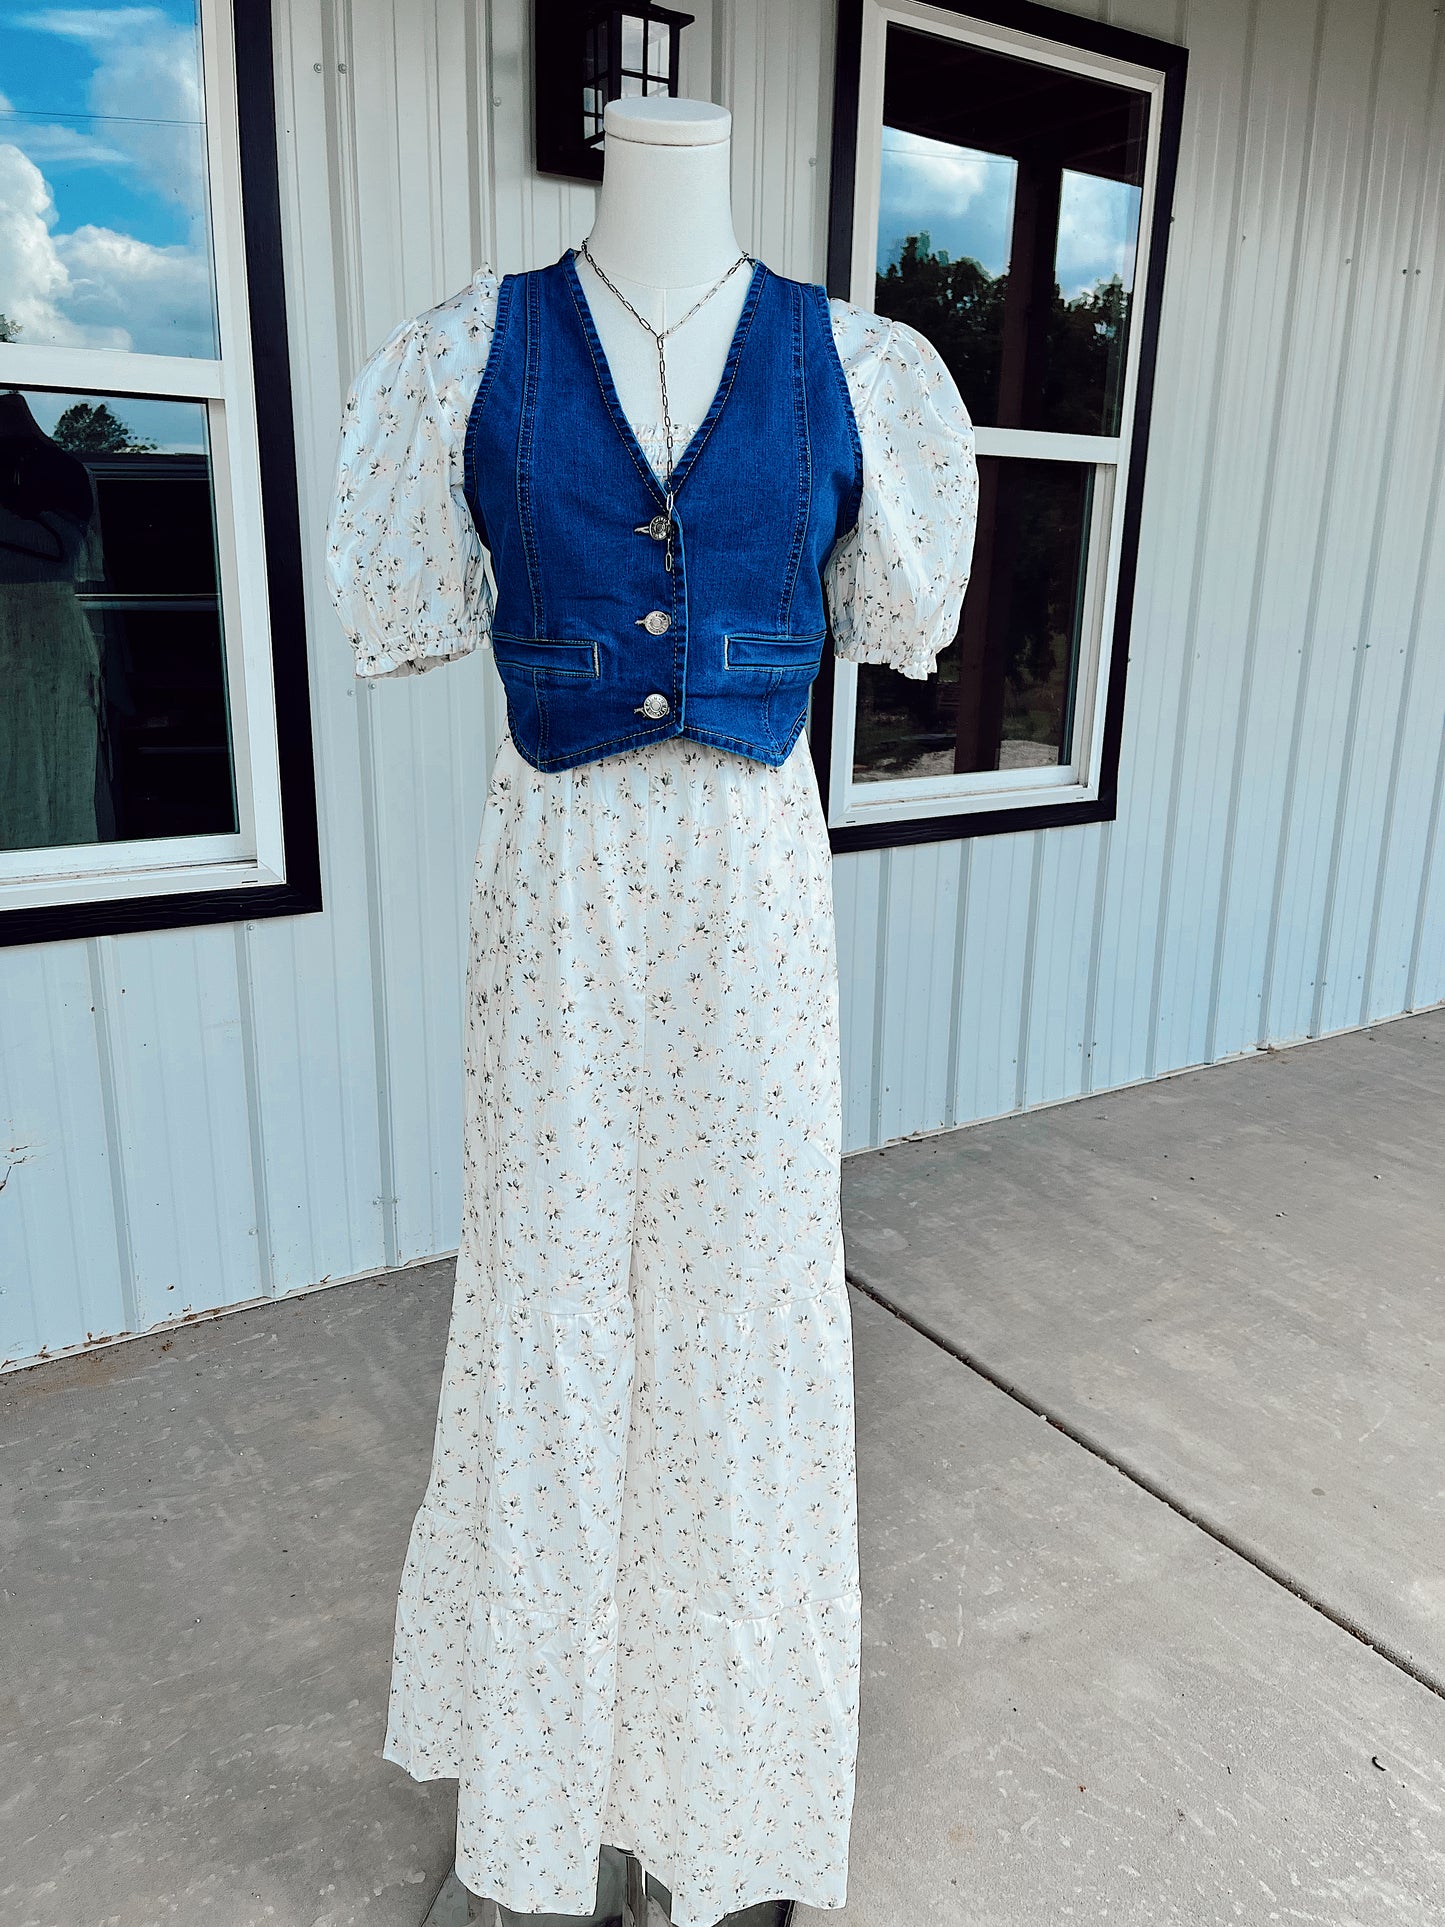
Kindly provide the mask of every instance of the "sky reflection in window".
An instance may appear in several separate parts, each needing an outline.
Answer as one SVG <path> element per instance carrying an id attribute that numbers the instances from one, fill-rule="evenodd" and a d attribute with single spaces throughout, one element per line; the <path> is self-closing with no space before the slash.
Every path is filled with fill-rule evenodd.
<path id="1" fill-rule="evenodd" d="M 0 6 L 0 330 L 21 343 L 213 358 L 218 352 L 208 208 L 198 19 L 195 0 L 159 0 L 158 4 L 123 6 Z"/>

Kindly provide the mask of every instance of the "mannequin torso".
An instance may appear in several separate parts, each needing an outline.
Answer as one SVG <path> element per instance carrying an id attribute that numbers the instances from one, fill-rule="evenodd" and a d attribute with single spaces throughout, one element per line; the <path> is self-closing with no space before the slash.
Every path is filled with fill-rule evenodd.
<path id="1" fill-rule="evenodd" d="M 730 202 L 730 113 L 711 103 L 654 96 L 610 101 L 605 111 L 605 173 L 588 245 L 609 277 L 655 328 L 667 328 L 706 293 L 742 252 L 734 233 Z M 751 269 L 745 262 L 666 343 L 669 408 L 674 427 L 692 428 L 703 419 L 716 391 L 747 292 Z M 657 345 L 599 278 L 583 255 L 575 262 L 624 413 L 635 430 L 661 425 Z"/>

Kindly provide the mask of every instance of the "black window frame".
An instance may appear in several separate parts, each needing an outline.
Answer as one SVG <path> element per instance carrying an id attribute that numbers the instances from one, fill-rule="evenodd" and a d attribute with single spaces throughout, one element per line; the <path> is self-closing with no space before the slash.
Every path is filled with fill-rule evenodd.
<path id="1" fill-rule="evenodd" d="M 230 886 L 0 909 L 0 946 L 46 943 L 92 936 L 310 914 L 323 909 L 304 601 L 304 574 L 285 292 L 271 0 L 232 0 L 243 244 L 260 476 L 261 513 L 266 557 L 278 775 L 286 882 Z"/>
<path id="2" fill-rule="evenodd" d="M 1055 9 L 1032 0 L 934 0 L 938 11 L 1024 33 L 1062 47 L 1108 56 L 1158 71 L 1162 79 L 1156 194 L 1149 219 L 1147 269 L 1130 325 L 1138 329 L 1139 363 L 1121 522 L 1117 592 L 1108 641 L 1108 670 L 1099 756 L 1099 791 L 1091 798 L 1031 802 L 997 809 L 898 818 L 874 823 L 828 825 L 833 852 L 999 834 L 1112 819 L 1117 815 L 1119 765 L 1129 649 L 1167 249 L 1180 151 L 1188 53 L 1184 46 Z M 825 285 L 833 296 L 851 298 L 864 0 L 838 0 Z M 814 685 L 808 733 L 825 816 L 829 815 L 836 683 L 833 648 L 828 647 Z"/>

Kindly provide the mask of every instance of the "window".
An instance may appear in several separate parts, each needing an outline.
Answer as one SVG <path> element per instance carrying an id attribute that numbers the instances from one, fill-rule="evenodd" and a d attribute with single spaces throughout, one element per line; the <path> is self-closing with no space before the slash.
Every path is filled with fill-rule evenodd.
<path id="1" fill-rule="evenodd" d="M 925 683 L 884 668 L 828 659 L 811 732 L 836 849 L 1112 816 L 1154 344 L 1185 67 L 1184 50 L 1036 5 L 932 6 L 905 0 L 841 0 L 829 257 L 831 291 L 917 328 L 944 356 L 975 423 L 980 491 L 973 569 L 958 633 Z"/>
<path id="2" fill-rule="evenodd" d="M 66 5 L 7 10 L 0 22 L 4 92 L 0 105 L 0 412 L 0 940 L 15 942 L 320 908 L 276 183 L 269 8 L 243 1 L 154 0 L 146 8 Z"/>

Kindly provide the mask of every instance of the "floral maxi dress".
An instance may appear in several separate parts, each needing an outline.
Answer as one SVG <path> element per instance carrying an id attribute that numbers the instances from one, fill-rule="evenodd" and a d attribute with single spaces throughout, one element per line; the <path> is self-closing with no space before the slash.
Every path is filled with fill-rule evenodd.
<path id="1" fill-rule="evenodd" d="M 839 1213 L 840 1099 L 838 997 L 829 840 L 806 733 L 779 768 L 677 736 L 552 773 L 532 769 L 504 733 L 492 763 L 472 883 L 464 1036 L 463 1223 L 431 1469 L 400 1580 L 385 1756 L 417 1778 L 458 1777 L 457 1870 L 465 1886 L 517 1910 L 590 1911 L 602 1842 L 631 1849 L 671 1892 L 674 1927 L 710 1927 L 728 1911 L 787 1895 L 824 1910 L 844 1904 L 855 1765 L 860 1662 L 851 1331 Z M 498 280 L 485 268 L 456 296 L 394 330 L 355 379 L 346 404 L 329 536 L 328 581 L 363 678 L 420 673 L 486 643 L 494 587 L 462 493 L 462 436 L 490 343 Z M 834 299 L 830 313 L 863 443 L 865 486 L 858 527 L 829 557 L 825 581 L 837 654 L 924 678 L 956 630 L 971 557 L 977 494 L 972 424 L 939 355 L 912 329 Z M 633 425 L 659 474 L 666 459 L 662 425 Z"/>

